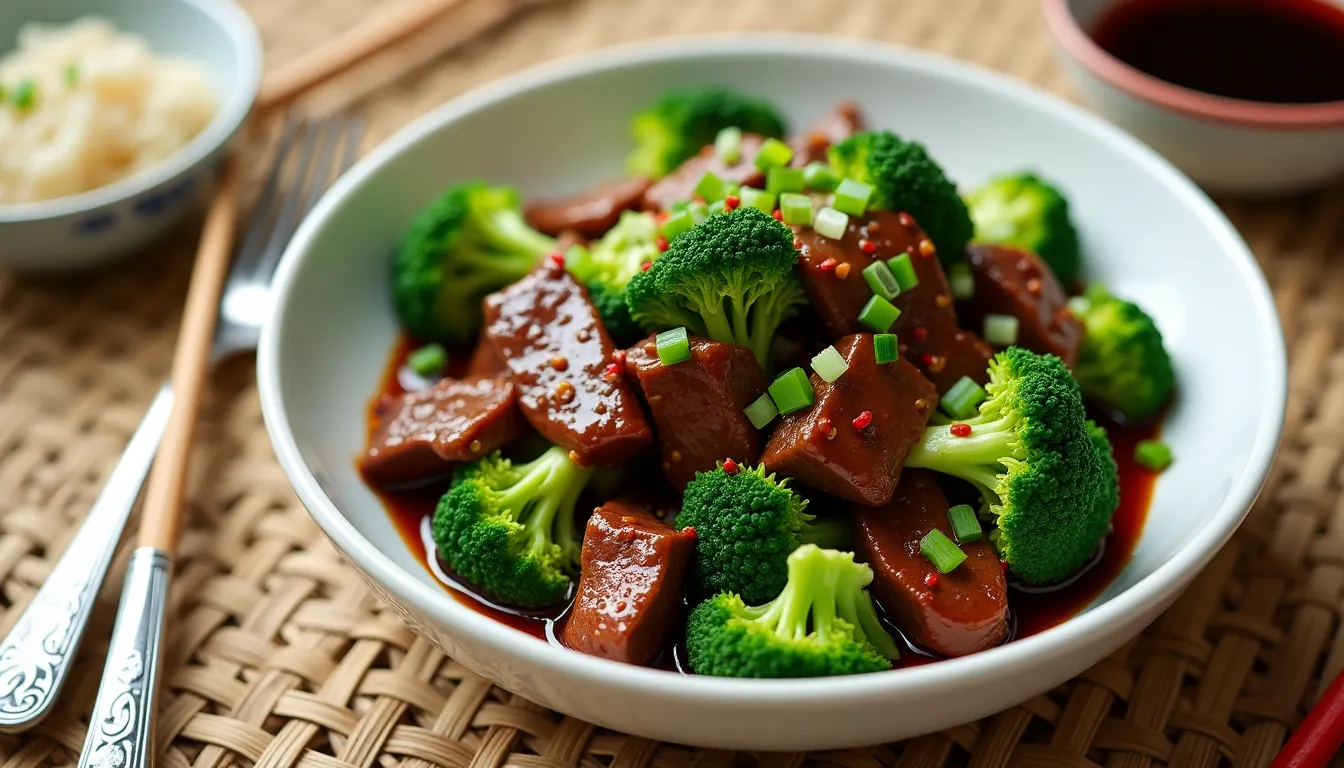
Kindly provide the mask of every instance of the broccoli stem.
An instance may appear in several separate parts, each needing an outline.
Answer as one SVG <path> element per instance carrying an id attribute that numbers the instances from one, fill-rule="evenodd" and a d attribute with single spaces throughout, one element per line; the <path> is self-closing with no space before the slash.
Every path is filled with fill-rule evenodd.
<path id="1" fill-rule="evenodd" d="M 531 228 L 516 209 L 502 209 L 491 212 L 487 217 L 483 217 L 481 224 L 485 239 L 492 245 L 507 251 L 521 250 L 535 257 L 555 247 L 555 240 Z"/>
<path id="2" fill-rule="evenodd" d="M 994 421 L 977 423 L 972 419 L 973 433 L 968 437 L 955 437 L 946 426 L 927 427 L 924 440 L 912 448 L 904 466 L 928 469 L 961 478 L 987 489 L 994 488 L 998 483 L 998 476 L 1006 470 L 1006 463 L 1018 459 L 1020 450 L 1019 439 L 1013 428 L 1019 419 L 1016 415 L 1009 415 Z"/>
<path id="3" fill-rule="evenodd" d="M 509 510 L 517 521 L 524 525 L 528 533 L 530 554 L 539 554 L 552 545 L 558 545 L 568 551 L 574 542 L 574 511 L 578 497 L 593 472 L 570 461 L 564 449 L 554 446 L 535 460 L 515 468 L 519 479 L 500 493 L 500 508 Z"/>
<path id="4" fill-rule="evenodd" d="M 831 517 L 811 521 L 803 527 L 800 538 L 802 544 L 814 544 L 824 549 L 847 549 L 850 539 L 850 529 L 847 519 Z"/>
<path id="5" fill-rule="evenodd" d="M 899 657 L 899 650 L 894 640 L 882 625 L 871 600 L 861 590 L 871 582 L 861 580 L 853 569 L 846 569 L 845 574 L 837 585 L 838 609 L 839 616 L 863 634 L 878 654 L 891 660 Z"/>

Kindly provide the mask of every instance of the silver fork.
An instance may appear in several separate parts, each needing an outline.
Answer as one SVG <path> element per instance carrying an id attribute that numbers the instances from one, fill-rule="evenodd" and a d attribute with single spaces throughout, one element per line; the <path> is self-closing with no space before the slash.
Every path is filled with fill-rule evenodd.
<path id="1" fill-rule="evenodd" d="M 48 714 L 72 665 L 94 604 L 164 432 L 172 405 L 172 392 L 166 381 L 161 387 L 74 538 L 18 621 L 0 644 L 0 732 L 13 733 L 29 729 Z M 335 116 L 308 122 L 291 116 L 284 125 L 272 166 L 245 237 L 238 249 L 219 304 L 219 317 L 211 351 L 212 366 L 238 353 L 254 351 L 270 304 L 270 286 L 279 258 L 304 216 L 332 181 L 356 160 L 363 122 L 357 117 Z M 96 737 L 108 736 L 106 718 L 120 715 L 101 706 L 103 697 L 100 690 L 80 766 L 88 765 Z M 134 731 L 122 712 L 116 730 Z M 151 692 L 155 670 L 146 668 L 145 684 Z M 147 728 L 153 707 L 139 707 Z M 133 755 L 123 753 L 129 766 Z"/>

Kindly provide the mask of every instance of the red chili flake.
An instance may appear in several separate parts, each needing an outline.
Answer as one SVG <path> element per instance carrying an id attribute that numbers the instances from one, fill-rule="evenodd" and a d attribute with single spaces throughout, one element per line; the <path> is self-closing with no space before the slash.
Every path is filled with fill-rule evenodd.
<path id="1" fill-rule="evenodd" d="M 867 254 L 874 254 L 877 250 L 877 246 L 871 241 L 867 239 L 860 239 L 858 244 L 860 249 Z"/>
<path id="2" fill-rule="evenodd" d="M 928 353 L 926 353 L 921 355 L 921 361 L 924 366 L 929 366 L 933 361 L 935 359 L 933 355 Z"/>
<path id="3" fill-rule="evenodd" d="M 563 253 L 557 251 L 549 254 L 548 257 L 555 267 L 563 269 L 565 266 L 565 258 Z"/>
<path id="4" fill-rule="evenodd" d="M 622 349 L 616 349 L 611 355 L 612 363 L 619 366 L 624 367 L 627 357 L 626 351 Z"/>
<path id="5" fill-rule="evenodd" d="M 665 252 L 670 247 L 667 239 L 662 235 L 658 235 L 655 241 L 655 245 L 659 252 Z"/>
<path id="6" fill-rule="evenodd" d="M 926 605 L 932 602 L 933 598 L 930 593 L 925 592 L 923 593 L 919 593 L 917 597 L 917 601 L 922 605 Z"/>
<path id="7" fill-rule="evenodd" d="M 1039 295 L 1041 292 L 1041 280 L 1034 278 L 1028 280 L 1026 287 L 1028 292 L 1034 295 Z"/>
<path id="8" fill-rule="evenodd" d="M 795 250 L 800 250 L 803 244 L 800 238 L 799 239 L 796 235 L 793 240 L 793 246 Z"/>
<path id="9" fill-rule="evenodd" d="M 665 211 L 658 213 L 656 218 L 657 222 L 661 224 L 669 218 L 670 214 Z"/>
<path id="10" fill-rule="evenodd" d="M 727 211 L 735 210 L 740 204 L 740 197 L 735 195 L 729 195 L 724 198 L 724 206 Z"/>
<path id="11" fill-rule="evenodd" d="M 781 209 L 775 209 L 771 214 L 773 218 L 774 218 L 778 221 L 782 221 L 783 215 Z"/>
<path id="12" fill-rule="evenodd" d="M 833 270 L 837 267 L 838 263 L 836 258 L 828 258 L 824 260 L 818 265 L 818 269 L 824 272 L 829 272 Z"/>
<path id="13" fill-rule="evenodd" d="M 966 423 L 958 422 L 953 424 L 948 428 L 951 435 L 958 437 L 969 437 L 972 433 L 972 426 Z"/>
<path id="14" fill-rule="evenodd" d="M 869 426 L 873 419 L 873 415 L 871 411 L 865 410 L 858 415 L 852 422 L 852 426 L 857 430 L 861 430 Z"/>
<path id="15" fill-rule="evenodd" d="M 735 475 L 739 470 L 738 464 L 733 459 L 729 458 L 724 460 L 722 466 L 725 472 L 729 475 Z"/>
<path id="16" fill-rule="evenodd" d="M 696 528 L 693 526 L 688 526 L 681 530 L 682 534 L 691 538 L 696 538 L 698 534 Z"/>
<path id="17" fill-rule="evenodd" d="M 835 276 L 839 279 L 846 279 L 852 268 L 850 263 L 846 262 L 838 265 L 835 269 Z"/>
<path id="18" fill-rule="evenodd" d="M 641 270 L 646 272 L 650 270 L 652 266 L 652 262 L 646 261 L 641 264 Z"/>
<path id="19" fill-rule="evenodd" d="M 829 434 L 832 428 L 832 421 L 829 417 L 823 416 L 817 420 L 817 430 L 823 434 Z"/>
<path id="20" fill-rule="evenodd" d="M 616 363 L 611 363 L 604 369 L 603 374 L 604 377 L 614 377 L 619 376 L 622 372 L 622 367 Z"/>
<path id="21" fill-rule="evenodd" d="M 934 244 L 929 239 L 925 238 L 918 243 L 919 252 L 921 256 L 928 257 L 933 256 L 936 252 Z"/>
<path id="22" fill-rule="evenodd" d="M 924 584 L 932 589 L 937 586 L 939 582 L 939 578 L 938 574 L 930 572 L 924 579 Z"/>
<path id="23" fill-rule="evenodd" d="M 901 226 L 907 228 L 914 226 L 914 219 L 907 213 L 903 211 L 898 214 L 898 221 Z"/>
<path id="24" fill-rule="evenodd" d="M 911 331 L 913 338 L 917 341 L 922 342 L 926 340 L 928 335 L 928 329 L 922 326 L 917 326 Z"/>

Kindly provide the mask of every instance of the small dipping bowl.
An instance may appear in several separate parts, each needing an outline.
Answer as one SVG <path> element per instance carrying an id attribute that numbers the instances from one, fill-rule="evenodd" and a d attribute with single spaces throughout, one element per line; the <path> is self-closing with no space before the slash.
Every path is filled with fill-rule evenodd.
<path id="1" fill-rule="evenodd" d="M 1309 103 L 1274 103 L 1221 97 L 1175 85 L 1136 69 L 1101 47 L 1091 36 L 1101 20 L 1118 6 L 1135 0 L 1042 0 L 1045 18 L 1052 35 L 1058 60 L 1078 87 L 1085 101 L 1096 111 L 1156 149 L 1211 193 L 1244 196 L 1278 196 L 1308 191 L 1344 175 L 1344 100 Z M 1340 5 L 1344 0 L 1316 0 L 1324 4 Z"/>
<path id="2" fill-rule="evenodd" d="M 112 183 L 83 193 L 39 202 L 0 205 L 0 266 L 39 272 L 63 272 L 97 265 L 144 248 L 171 229 L 196 204 L 249 112 L 259 90 L 263 54 L 258 33 L 249 17 L 231 0 L 5 0 L 0 3 L 0 57 L 14 50 L 20 28 L 29 23 L 63 25 L 89 15 L 108 19 L 119 31 L 144 37 L 156 55 L 189 59 L 201 66 L 219 94 L 219 108 L 211 122 L 187 144 L 159 164 Z"/>

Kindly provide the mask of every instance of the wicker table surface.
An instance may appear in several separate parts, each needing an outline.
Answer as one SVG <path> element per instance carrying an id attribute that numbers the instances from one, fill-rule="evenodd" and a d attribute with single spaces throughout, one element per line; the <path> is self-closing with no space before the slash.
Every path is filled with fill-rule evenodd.
<path id="1" fill-rule="evenodd" d="M 1290 344 L 1290 398 L 1282 453 L 1264 493 L 1241 532 L 1168 613 L 1114 656 L 1050 693 L 984 720 L 898 744 L 810 755 L 749 755 L 683 748 L 596 729 L 495 688 L 420 640 L 370 595 L 300 507 L 274 459 L 261 421 L 250 361 L 235 361 L 215 374 L 193 467 L 191 519 L 175 584 L 159 735 L 165 766 L 303 768 L 470 766 L 474 768 L 632 768 L 757 763 L 783 768 L 819 761 L 851 768 L 942 766 L 1265 766 L 1314 698 L 1323 678 L 1344 666 L 1344 504 L 1339 499 L 1344 420 L 1344 309 L 1336 297 L 1344 287 L 1344 204 L 1344 185 L 1313 196 L 1273 204 L 1224 202 L 1272 283 Z M 0 274 L 0 586 L 5 609 L 0 631 L 7 630 L 65 546 L 167 369 L 198 224 L 194 222 L 147 256 L 94 276 L 56 282 Z M 547 59 L 647 37 L 731 29 L 813 31 L 887 40 L 964 57 L 1068 95 L 1068 85 L 1054 65 L 1036 3 L 1026 0 L 854 0 L 837 4 L 796 0 L 549 0 L 492 27 L 521 0 L 469 0 L 467 12 L 314 99 L 338 99 L 359 92 L 372 146 L 413 117 L 474 85 Z M 271 67 L 394 4 L 372 0 L 244 0 L 262 30 Z M 59 713 L 24 737 L 0 737 L 1 768 L 73 765 L 83 740 L 83 718 L 97 685 L 105 641 L 90 641 Z M 101 639 L 110 627 L 120 572 L 110 577 L 92 632 Z"/>

